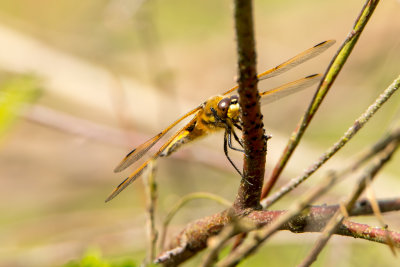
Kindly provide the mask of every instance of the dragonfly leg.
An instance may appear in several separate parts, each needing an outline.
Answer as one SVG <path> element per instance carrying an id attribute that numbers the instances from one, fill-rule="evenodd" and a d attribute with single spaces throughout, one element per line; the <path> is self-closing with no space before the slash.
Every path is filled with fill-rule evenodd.
<path id="1" fill-rule="evenodd" d="M 236 134 L 233 128 L 229 127 L 229 126 L 226 121 L 220 118 L 214 108 L 211 108 L 211 110 L 215 118 L 220 122 L 225 124 L 226 126 L 226 131 L 228 134 L 228 146 L 233 150 L 235 150 L 243 153 L 244 151 L 245 150 L 233 147 L 231 140 L 231 135 L 233 132 L 233 135 L 235 139 L 243 149 L 243 145 L 241 141 L 237 135 Z M 236 123 L 233 123 L 234 126 L 240 130 L 242 130 L 241 126 Z"/>
<path id="2" fill-rule="evenodd" d="M 264 138 L 266 142 L 267 141 L 272 138 L 272 135 L 266 134 L 264 134 Z"/>
<path id="3" fill-rule="evenodd" d="M 233 123 L 234 126 L 241 131 L 242 131 L 242 127 L 237 123 Z"/>
<path id="4" fill-rule="evenodd" d="M 238 151 L 244 153 L 244 150 L 242 149 L 233 147 L 231 137 L 233 135 L 235 139 L 243 149 L 243 145 L 241 141 L 238 137 L 233 129 L 232 129 L 228 131 L 228 144 L 229 148 L 231 148 L 233 150 Z"/>
<path id="5" fill-rule="evenodd" d="M 231 159 L 228 154 L 228 139 L 230 135 L 230 131 L 228 130 L 226 130 L 224 134 L 224 151 L 225 155 L 231 164 L 239 174 L 249 185 L 254 185 L 248 181 L 243 175 Z"/>

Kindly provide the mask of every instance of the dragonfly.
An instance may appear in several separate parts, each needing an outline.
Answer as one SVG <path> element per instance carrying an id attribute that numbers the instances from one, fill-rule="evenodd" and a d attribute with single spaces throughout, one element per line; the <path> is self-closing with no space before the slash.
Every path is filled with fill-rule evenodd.
<path id="1" fill-rule="evenodd" d="M 241 130 L 239 99 L 237 95 L 230 95 L 238 89 L 238 84 L 220 95 L 214 96 L 210 98 L 184 115 L 179 118 L 156 135 L 128 153 L 116 167 L 113 172 L 121 172 L 140 159 L 167 133 L 183 120 L 191 116 L 194 116 L 188 123 L 178 130 L 151 156 L 113 190 L 106 200 L 107 202 L 113 199 L 123 190 L 140 176 L 152 161 L 160 157 L 165 157 L 171 154 L 187 143 L 205 136 L 213 132 L 224 130 L 224 152 L 226 157 L 238 173 L 242 176 L 240 171 L 229 157 L 228 152 L 228 147 L 234 150 L 243 152 L 242 149 L 234 147 L 232 143 L 232 135 L 242 148 L 243 144 L 235 132 L 235 128 Z M 281 74 L 317 56 L 326 50 L 334 44 L 336 40 L 326 40 L 300 53 L 277 66 L 262 73 L 257 76 L 259 81 L 271 78 Z M 281 98 L 310 87 L 320 81 L 322 76 L 321 74 L 313 74 L 260 93 L 262 104 L 273 102 Z"/>

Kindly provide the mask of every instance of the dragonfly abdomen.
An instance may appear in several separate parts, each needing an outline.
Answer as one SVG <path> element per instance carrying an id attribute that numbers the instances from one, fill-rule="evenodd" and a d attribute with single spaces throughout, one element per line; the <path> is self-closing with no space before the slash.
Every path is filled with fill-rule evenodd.
<path id="1" fill-rule="evenodd" d="M 183 130 L 171 143 L 168 147 L 166 147 L 160 155 L 160 157 L 165 157 L 178 150 L 182 146 L 190 142 L 198 139 L 201 137 L 205 136 L 210 133 L 223 128 L 217 127 L 215 121 L 204 120 L 203 116 L 200 115 L 194 122 Z"/>

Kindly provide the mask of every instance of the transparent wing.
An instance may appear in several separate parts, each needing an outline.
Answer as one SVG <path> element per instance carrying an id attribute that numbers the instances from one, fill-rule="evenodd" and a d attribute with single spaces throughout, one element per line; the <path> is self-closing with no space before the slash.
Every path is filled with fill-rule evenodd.
<path id="1" fill-rule="evenodd" d="M 313 47 L 299 54 L 285 62 L 277 66 L 258 75 L 259 80 L 262 80 L 279 75 L 312 58 L 320 54 L 336 42 L 333 40 L 328 40 L 316 45 Z M 114 170 L 114 172 L 119 172 L 125 169 L 133 163 L 140 159 L 145 154 L 169 131 L 180 122 L 187 117 L 196 113 L 203 107 L 200 105 L 174 122 L 158 134 L 127 154 L 124 159 L 120 162 Z M 269 103 L 288 95 L 302 90 L 316 83 L 320 80 L 321 76 L 320 74 L 316 74 L 301 79 L 261 93 L 263 103 Z M 172 136 L 150 159 L 145 162 L 120 184 L 110 195 L 106 200 L 106 202 L 112 199 L 117 195 L 131 183 L 139 177 L 147 167 L 151 161 L 156 159 L 169 144 L 185 129 L 186 125 Z M 224 95 L 231 93 L 239 87 L 235 86 L 223 94 Z"/>
<path id="2" fill-rule="evenodd" d="M 152 148 L 160 139 L 167 131 L 163 131 L 139 146 L 135 149 L 134 149 L 126 155 L 122 161 L 118 164 L 114 170 L 114 172 L 118 172 L 122 171 L 138 160 L 145 154 L 146 154 L 148 150 Z"/>
<path id="3" fill-rule="evenodd" d="M 272 89 L 268 90 L 264 92 L 260 93 L 261 99 L 262 104 L 270 103 L 282 98 L 310 87 L 311 86 L 317 83 L 321 80 L 322 75 L 320 74 L 314 74 L 304 78 L 288 83 Z"/>
<path id="4" fill-rule="evenodd" d="M 259 80 L 263 80 L 269 78 L 279 75 L 297 66 L 302 63 L 319 55 L 322 53 L 335 43 L 335 40 L 329 40 L 320 43 L 311 48 L 308 49 L 299 54 L 283 63 L 277 66 L 258 75 Z"/>
<path id="5" fill-rule="evenodd" d="M 170 125 L 158 134 L 127 154 L 121 162 L 115 167 L 114 172 L 119 172 L 125 169 L 132 164 L 141 158 L 145 154 L 170 130 L 180 122 L 184 119 L 191 115 L 192 115 L 199 111 L 202 107 L 203 106 L 199 106 L 184 115 Z"/>
<path id="6" fill-rule="evenodd" d="M 107 198 L 105 201 L 106 203 L 114 198 L 123 190 L 130 184 L 134 181 L 141 175 L 148 165 L 151 160 L 153 160 L 153 157 L 141 165 L 138 169 L 136 169 L 134 173 L 133 173 L 117 186 Z"/>
<path id="7" fill-rule="evenodd" d="M 123 190 L 140 176 L 143 172 L 148 166 L 150 162 L 157 159 L 164 150 L 166 148 L 174 141 L 176 137 L 180 135 L 181 133 L 187 129 L 187 126 L 197 118 L 193 118 L 191 121 L 169 138 L 167 142 L 162 145 L 159 149 L 151 158 L 146 161 L 138 168 L 128 177 L 115 188 L 107 198 L 105 201 L 106 203 L 114 198 Z M 151 144 L 149 141 L 155 139 L 155 137 L 147 141 Z M 190 111 L 188 114 L 185 114 L 186 117 L 190 115 Z M 195 110 L 193 110 L 192 113 L 195 113 Z M 178 119 L 182 121 L 182 118 Z M 126 157 L 129 157 L 129 153 L 128 156 Z M 144 143 L 145 144 L 148 142 Z"/>
<path id="8" fill-rule="evenodd" d="M 327 40 L 316 45 L 304 51 L 292 58 L 277 66 L 262 73 L 258 75 L 258 80 L 264 80 L 281 74 L 299 65 L 304 62 L 317 56 L 322 53 L 330 47 L 337 41 L 334 40 Z M 224 93 L 223 95 L 228 94 L 239 88 L 235 86 Z"/>

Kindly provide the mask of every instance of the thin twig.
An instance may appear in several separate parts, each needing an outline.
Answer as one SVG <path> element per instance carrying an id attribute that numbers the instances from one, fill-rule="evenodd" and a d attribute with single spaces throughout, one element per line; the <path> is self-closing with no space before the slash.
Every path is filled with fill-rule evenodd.
<path id="1" fill-rule="evenodd" d="M 388 237 L 393 242 L 393 246 L 400 249 L 400 232 L 396 232 L 387 230 L 386 228 L 374 227 L 364 224 L 357 223 L 345 220 L 340 226 L 339 230 L 336 234 L 353 237 L 354 238 L 361 238 L 361 239 L 380 243 L 387 244 Z"/>
<path id="2" fill-rule="evenodd" d="M 356 203 L 353 207 L 350 213 L 350 216 L 353 216 L 368 215 L 373 213 L 372 205 L 368 200 L 364 199 L 357 202 Z M 379 208 L 381 212 L 386 213 L 384 212 L 396 211 L 400 210 L 400 198 L 393 198 L 395 199 L 377 200 L 378 208 Z"/>
<path id="3" fill-rule="evenodd" d="M 199 199 L 206 199 L 214 201 L 220 204 L 228 207 L 232 205 L 232 203 L 225 199 L 217 195 L 211 193 L 205 192 L 195 192 L 197 193 L 192 193 L 185 196 L 180 199 L 171 209 L 168 213 L 163 222 L 163 227 L 161 231 L 160 240 L 160 250 L 164 249 L 165 240 L 168 229 L 169 224 L 170 222 L 178 211 L 184 206 L 191 201 Z"/>
<path id="4" fill-rule="evenodd" d="M 282 227 L 286 223 L 292 218 L 298 214 L 303 210 L 313 201 L 330 189 L 334 182 L 336 178 L 334 175 L 328 175 L 323 181 L 320 186 L 314 188 L 301 199 L 292 205 L 292 207 L 284 214 L 276 219 L 269 225 L 264 229 L 260 230 L 254 237 L 253 239 L 239 247 L 232 253 L 222 260 L 217 264 L 218 267 L 227 266 L 234 266 L 251 254 L 268 238 Z"/>
<path id="5" fill-rule="evenodd" d="M 355 161 L 347 167 L 342 170 L 340 174 L 345 174 L 354 172 L 355 170 L 359 169 L 360 166 L 369 160 L 377 154 L 386 148 L 389 143 L 393 142 L 393 140 L 400 140 L 400 124 L 399 127 L 395 128 L 391 128 L 383 137 L 374 144 L 358 155 L 356 157 Z"/>
<path id="6" fill-rule="evenodd" d="M 349 196 L 345 203 L 345 207 L 347 211 L 351 210 L 356 201 L 365 189 L 367 184 L 367 180 L 371 179 L 371 181 L 382 168 L 390 159 L 398 147 L 400 142 L 397 140 L 392 143 L 383 151 L 377 156 L 376 160 L 371 163 L 366 169 L 353 191 Z M 317 258 L 319 254 L 325 246 L 329 240 L 332 235 L 337 231 L 339 225 L 341 224 L 345 217 L 339 209 L 329 222 L 320 237 L 317 241 L 310 253 L 303 261 L 298 267 L 310 266 Z"/>
<path id="7" fill-rule="evenodd" d="M 157 258 L 155 262 L 157 263 L 161 263 L 166 266 L 175 266 L 192 257 L 200 251 L 207 247 L 207 242 L 210 237 L 219 233 L 231 221 L 231 216 L 227 216 L 230 212 L 226 210 L 219 213 L 209 216 L 200 219 L 187 225 L 184 230 L 171 240 L 168 250 L 163 252 Z"/>
<path id="8" fill-rule="evenodd" d="M 158 234 L 155 224 L 155 213 L 157 202 L 158 195 L 157 190 L 157 184 L 155 179 L 156 169 L 156 161 L 152 161 L 149 167 L 148 175 L 145 175 L 143 180 L 145 185 L 147 202 L 147 215 L 148 213 L 147 225 L 149 237 L 149 246 L 147 258 L 147 263 L 150 263 L 154 261 L 156 253 L 156 246 Z"/>
<path id="9" fill-rule="evenodd" d="M 229 239 L 229 234 L 224 237 L 218 236 L 216 240 L 209 242 L 210 238 L 218 234 L 235 219 L 236 225 L 240 225 L 240 231 L 245 232 L 252 231 L 258 228 L 270 225 L 281 217 L 285 215 L 288 211 L 277 211 L 253 210 L 243 218 L 250 220 L 245 224 L 241 224 L 236 217 L 231 217 L 232 211 L 226 210 L 225 211 L 200 219 L 192 223 L 188 224 L 186 228 L 173 239 L 170 245 L 170 249 L 158 256 L 156 262 L 161 263 L 167 266 L 175 266 L 190 258 L 211 244 L 212 248 L 218 246 L 218 243 L 222 244 Z M 311 206 L 299 214 L 283 225 L 279 230 L 288 230 L 295 233 L 316 232 L 321 232 L 327 223 L 339 209 L 339 205 L 321 206 Z M 392 232 L 386 232 L 386 230 L 373 228 L 367 225 L 362 225 L 353 223 L 347 227 L 348 222 L 344 222 L 339 230 L 335 234 L 352 237 L 383 243 L 388 233 L 394 242 L 396 247 L 400 247 L 400 233 Z M 367 200 L 361 200 L 355 203 L 353 208 L 349 213 L 350 216 L 372 215 L 373 211 L 371 205 Z M 378 201 L 381 212 L 400 211 L 400 198 L 396 198 Z"/>
<path id="10" fill-rule="evenodd" d="M 233 225 L 226 226 L 222 232 L 217 236 L 209 239 L 213 240 L 208 242 L 210 251 L 206 255 L 203 262 L 203 266 L 211 266 L 216 259 L 219 252 L 230 238 L 239 232 L 246 233 L 258 227 L 262 224 L 262 218 L 268 218 L 264 223 L 272 222 L 282 215 L 286 213 L 286 211 L 279 213 L 275 211 L 265 211 L 265 214 L 258 214 L 258 216 L 251 216 L 254 220 L 253 224 L 240 225 L 236 221 L 235 226 Z M 311 206 L 307 208 L 307 212 L 302 213 L 283 226 L 280 230 L 289 230 L 296 233 L 307 232 L 318 232 L 322 229 L 320 225 L 325 225 L 328 220 L 340 209 L 340 205 L 324 206 Z M 352 209 L 348 212 L 350 216 L 362 216 L 374 214 L 371 202 L 365 199 L 356 202 Z M 383 212 L 398 211 L 400 210 L 400 198 L 377 201 L 378 208 Z M 353 237 L 363 238 L 362 234 L 357 229 L 357 227 L 365 228 L 365 225 L 360 225 L 353 223 L 350 225 L 357 230 L 355 230 L 346 228 L 336 234 L 351 236 L 352 231 L 358 233 Z M 367 237 L 368 240 L 377 242 L 381 242 L 382 237 L 382 233 L 378 232 L 374 240 L 372 235 Z M 386 231 L 386 236 L 396 237 L 400 234 L 394 232 Z M 265 215 L 270 213 L 274 213 L 273 220 L 269 215 Z M 398 241 L 393 246 L 400 246 Z M 235 253 L 234 249 L 231 253 Z"/>
<path id="11" fill-rule="evenodd" d="M 311 165 L 302 175 L 291 180 L 285 185 L 281 187 L 279 191 L 261 202 L 264 208 L 265 208 L 270 206 L 307 179 L 348 142 L 369 120 L 379 109 L 400 87 L 400 75 L 393 82 L 375 101 L 354 123 L 336 143 L 323 154 L 319 158 L 316 162 Z M 369 151 L 373 152 L 380 148 L 387 142 L 387 137 L 377 143 Z M 358 166 L 368 158 L 371 156 L 371 153 L 367 153 L 363 158 L 356 166 Z M 395 135 L 400 133 L 393 132 L 394 136 Z M 350 169 L 354 170 L 355 166 Z"/>
<path id="12" fill-rule="evenodd" d="M 230 238 L 237 232 L 235 228 L 236 228 L 234 224 L 230 224 L 225 227 L 224 228 L 218 236 L 210 238 L 208 244 L 209 251 L 204 257 L 203 261 L 201 265 L 203 267 L 209 267 L 214 266 L 215 263 L 218 259 L 218 255 L 221 250 L 225 245 Z"/>
<path id="13" fill-rule="evenodd" d="M 264 186 L 261 197 L 263 199 L 268 195 L 278 179 L 281 173 L 286 165 L 315 114 L 324 98 L 340 72 L 351 52 L 358 39 L 372 14 L 379 1 L 380 0 L 368 0 L 362 9 L 352 29 L 328 67 L 308 108 L 298 124 L 281 156 L 270 177 Z"/>
<path id="14" fill-rule="evenodd" d="M 375 218 L 377 219 L 379 223 L 382 228 L 389 229 L 387 224 L 386 224 L 381 211 L 377 200 L 372 187 L 372 183 L 371 179 L 367 179 L 366 182 L 367 183 L 366 190 L 366 194 L 371 204 L 372 209 L 374 213 Z M 387 235 L 386 239 L 386 243 L 389 247 L 394 257 L 395 255 L 396 257 L 396 252 L 394 248 L 394 243 L 392 239 L 391 239 L 389 235 Z"/>

